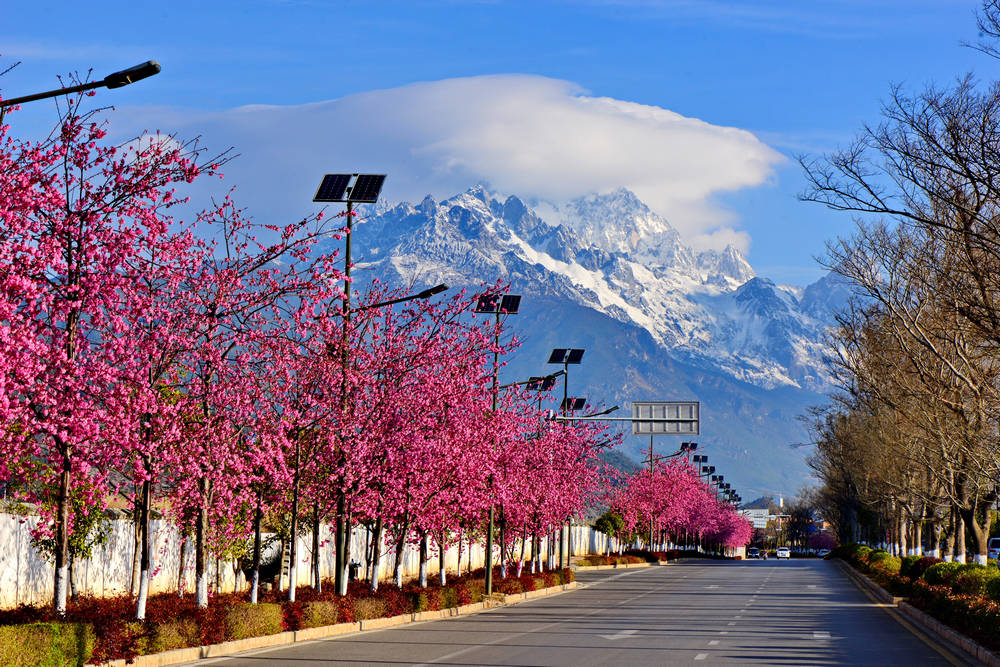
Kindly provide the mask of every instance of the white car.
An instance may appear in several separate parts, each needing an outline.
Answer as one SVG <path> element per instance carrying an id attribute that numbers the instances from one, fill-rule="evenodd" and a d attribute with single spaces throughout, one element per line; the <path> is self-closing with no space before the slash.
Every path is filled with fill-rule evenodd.
<path id="1" fill-rule="evenodd" d="M 785 558 L 786 559 L 790 558 L 790 551 L 788 547 L 778 547 L 776 553 L 776 557 L 779 559 Z"/>
<path id="2" fill-rule="evenodd" d="M 825 558 L 827 556 L 831 553 L 830 549 L 826 548 L 822 548 L 817 551 L 817 556 L 821 558 Z"/>

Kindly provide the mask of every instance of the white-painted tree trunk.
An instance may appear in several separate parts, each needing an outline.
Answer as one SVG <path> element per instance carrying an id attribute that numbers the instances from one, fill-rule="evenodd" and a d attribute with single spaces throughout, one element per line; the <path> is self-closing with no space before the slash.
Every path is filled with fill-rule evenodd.
<path id="1" fill-rule="evenodd" d="M 963 553 L 956 553 L 954 556 L 954 561 L 957 562 L 962 563 L 966 563 L 966 555 L 963 551 Z"/>
<path id="2" fill-rule="evenodd" d="M 295 560 L 294 559 L 289 562 L 289 587 L 287 600 L 290 602 L 295 602 L 296 598 L 297 578 L 297 569 Z"/>
<path id="3" fill-rule="evenodd" d="M 68 565 L 64 565 L 56 569 L 54 583 L 54 606 L 56 614 L 60 616 L 64 615 L 66 611 L 68 587 Z"/>
<path id="4" fill-rule="evenodd" d="M 940 558 L 940 551 L 938 548 L 930 549 L 929 556 L 936 558 Z"/>
<path id="5" fill-rule="evenodd" d="M 944 562 L 952 562 L 953 558 L 952 554 L 945 553 L 942 558 Z"/>
<path id="6" fill-rule="evenodd" d="M 207 607 L 208 603 L 208 572 L 202 572 L 197 576 L 196 583 L 196 603 L 198 607 Z"/>
<path id="7" fill-rule="evenodd" d="M 421 559 L 419 570 L 419 586 L 423 588 L 427 587 L 428 583 L 428 569 L 426 560 Z"/>
<path id="8" fill-rule="evenodd" d="M 988 565 L 988 559 L 987 555 L 983 554 L 975 554 L 974 558 L 974 562 L 980 565 L 984 566 Z"/>
<path id="9" fill-rule="evenodd" d="M 136 616 L 137 620 L 144 620 L 146 613 L 146 606 L 148 597 L 150 578 L 150 571 L 148 569 L 140 571 L 139 589 L 137 603 L 137 609 Z"/>
<path id="10" fill-rule="evenodd" d="M 372 592 L 377 591 L 379 585 L 381 558 L 373 558 L 371 577 L 371 580 L 369 588 Z"/>
<path id="11" fill-rule="evenodd" d="M 250 600 L 251 604 L 256 604 L 258 601 L 259 575 L 259 570 L 253 570 L 251 577 L 250 596 Z"/>

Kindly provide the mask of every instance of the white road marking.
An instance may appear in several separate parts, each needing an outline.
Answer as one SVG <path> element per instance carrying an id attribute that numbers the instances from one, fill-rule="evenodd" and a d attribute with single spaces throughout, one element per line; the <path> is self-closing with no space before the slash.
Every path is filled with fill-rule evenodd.
<path id="1" fill-rule="evenodd" d="M 730 633 L 727 631 L 720 631 L 719 634 L 722 635 L 726 635 Z"/>
<path id="2" fill-rule="evenodd" d="M 814 589 L 816 588 L 816 585 L 808 585 L 807 588 Z"/>
<path id="3" fill-rule="evenodd" d="M 617 633 L 613 635 L 597 635 L 603 638 L 610 640 L 615 640 L 620 639 L 629 638 L 634 635 L 639 631 L 634 629 L 630 629 L 628 630 L 622 630 Z"/>
<path id="4" fill-rule="evenodd" d="M 710 646 L 715 646 L 719 644 L 719 640 L 712 640 L 707 644 Z"/>
<path id="5" fill-rule="evenodd" d="M 695 656 L 694 660 L 699 661 L 705 660 L 708 656 L 708 654 L 706 653 L 700 653 Z"/>
<path id="6" fill-rule="evenodd" d="M 737 624 L 734 622 L 730 622 L 729 621 L 728 626 L 734 626 Z"/>
<path id="7" fill-rule="evenodd" d="M 830 639 L 831 637 L 830 632 L 821 631 L 813 631 L 813 638 L 818 639 Z"/>
<path id="8" fill-rule="evenodd" d="M 717 585 L 710 585 L 705 588 L 712 589 L 717 589 L 720 587 Z"/>

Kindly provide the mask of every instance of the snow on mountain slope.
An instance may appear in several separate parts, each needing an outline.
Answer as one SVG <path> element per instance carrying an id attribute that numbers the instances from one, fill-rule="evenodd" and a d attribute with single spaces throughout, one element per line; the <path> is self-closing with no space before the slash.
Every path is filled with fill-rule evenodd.
<path id="1" fill-rule="evenodd" d="M 684 244 L 674 228 L 625 189 L 578 199 L 549 214 L 555 221 L 544 220 L 519 198 L 494 196 L 481 185 L 439 203 L 428 196 L 417 205 L 404 203 L 377 211 L 355 228 L 360 266 L 402 284 L 446 283 L 463 286 L 507 280 L 519 291 L 559 297 L 645 329 L 657 344 L 693 365 L 719 369 L 738 379 L 765 388 L 787 386 L 819 391 L 827 385 L 821 362 L 821 341 L 833 305 L 823 300 L 823 289 L 803 290 L 801 301 L 794 289 L 780 287 L 766 279 L 754 277 L 752 268 L 736 248 L 697 253 Z"/>

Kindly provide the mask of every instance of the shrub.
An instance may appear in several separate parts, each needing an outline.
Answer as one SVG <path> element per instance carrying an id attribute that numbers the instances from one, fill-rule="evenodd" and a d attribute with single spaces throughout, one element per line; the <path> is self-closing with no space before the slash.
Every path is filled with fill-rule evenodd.
<path id="1" fill-rule="evenodd" d="M 336 624 L 338 619 L 338 607 L 335 602 L 327 601 L 309 601 L 304 604 L 299 624 L 300 628 L 310 628 L 319 627 Z"/>
<path id="2" fill-rule="evenodd" d="M 196 621 L 192 618 L 180 618 L 174 620 L 152 623 L 148 635 L 139 642 L 140 654 L 154 653 L 200 645 L 200 629 Z"/>
<path id="3" fill-rule="evenodd" d="M 898 557 L 895 557 L 884 551 L 875 551 L 868 555 L 868 565 L 873 570 L 888 574 L 896 574 L 900 573 L 901 561 Z"/>
<path id="4" fill-rule="evenodd" d="M 922 575 L 922 579 L 930 585 L 940 585 L 945 584 L 950 585 L 953 578 L 958 575 L 958 569 L 963 565 L 956 562 L 940 562 L 929 567 Z"/>
<path id="5" fill-rule="evenodd" d="M 995 577 L 986 582 L 986 596 L 995 601 L 1000 602 L 1000 577 Z"/>
<path id="6" fill-rule="evenodd" d="M 912 555 L 901 558 L 900 576 L 913 578 L 910 573 L 912 569 L 921 558 L 920 556 Z"/>
<path id="7" fill-rule="evenodd" d="M 0 626 L 0 664 L 12 667 L 30 667 L 46 665 L 68 666 L 73 665 L 82 666 L 88 662 L 92 654 L 96 640 L 92 627 L 86 624 L 70 623 L 34 623 L 25 625 L 7 626 Z"/>
<path id="8" fill-rule="evenodd" d="M 385 616 L 387 611 L 387 606 L 385 600 L 374 597 L 360 598 L 355 600 L 353 606 L 355 620 L 359 621 L 380 618 Z"/>
<path id="9" fill-rule="evenodd" d="M 955 578 L 952 585 L 953 591 L 958 594 L 985 596 L 987 591 L 987 586 L 990 581 L 1000 577 L 1000 573 L 995 569 L 980 566 L 976 568 L 963 568 Z"/>
<path id="10" fill-rule="evenodd" d="M 457 607 L 459 604 L 459 598 L 457 585 L 450 587 L 440 589 L 440 595 L 441 601 L 440 606 L 444 609 Z"/>
<path id="11" fill-rule="evenodd" d="M 283 611 L 280 604 L 272 603 L 260 603 L 237 605 L 226 610 L 223 619 L 225 640 L 236 640 L 279 633 L 283 631 Z"/>
<path id="12" fill-rule="evenodd" d="M 470 602 L 476 603 L 481 601 L 485 594 L 485 579 L 470 579 L 465 582 L 465 586 L 468 591 Z"/>
<path id="13" fill-rule="evenodd" d="M 931 566 L 937 563 L 943 562 L 942 559 L 934 557 L 926 557 L 926 556 L 918 559 L 910 568 L 908 576 L 912 579 L 917 579 L 921 578 L 924 572 Z"/>

